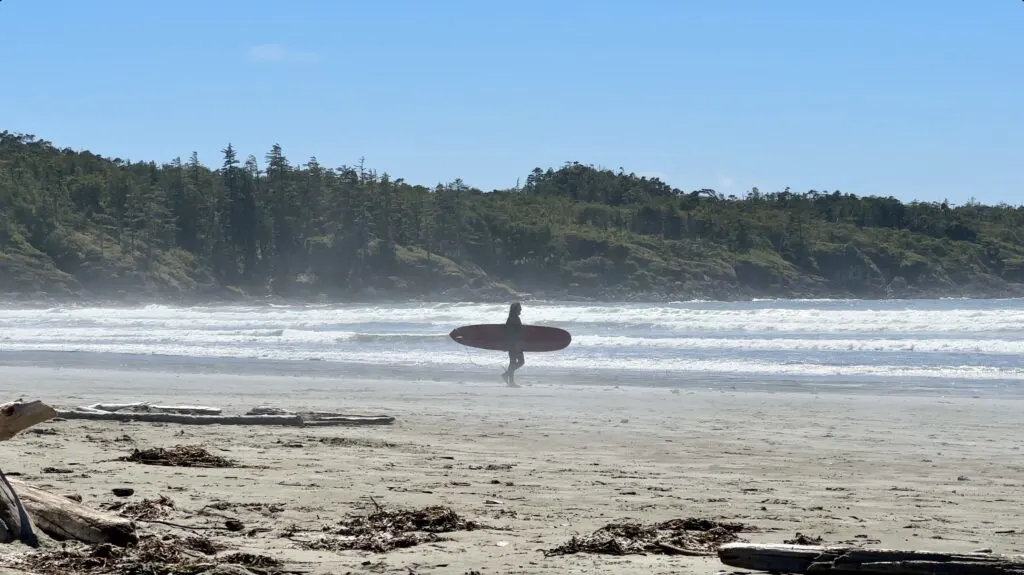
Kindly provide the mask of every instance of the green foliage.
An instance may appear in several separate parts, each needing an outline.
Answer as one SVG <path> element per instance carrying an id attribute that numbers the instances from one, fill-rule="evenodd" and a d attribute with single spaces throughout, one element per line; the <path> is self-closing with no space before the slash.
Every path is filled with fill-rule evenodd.
<path id="1" fill-rule="evenodd" d="M 19 293 L 193 295 L 278 295 L 294 297 L 417 297 L 445 294 L 453 298 L 512 298 L 521 290 L 554 297 L 666 297 L 1004 295 L 1024 294 L 1023 208 L 922 202 L 821 191 L 763 193 L 755 189 L 740 199 L 705 189 L 685 192 L 658 180 L 573 162 L 556 169 L 533 169 L 522 187 L 485 193 L 458 180 L 430 188 L 409 183 L 358 165 L 327 169 L 314 158 L 295 166 L 276 143 L 261 162 L 249 155 L 243 162 L 229 143 L 216 170 L 203 165 L 196 154 L 164 164 L 129 161 L 58 148 L 31 135 L 0 134 L 0 291 Z"/>

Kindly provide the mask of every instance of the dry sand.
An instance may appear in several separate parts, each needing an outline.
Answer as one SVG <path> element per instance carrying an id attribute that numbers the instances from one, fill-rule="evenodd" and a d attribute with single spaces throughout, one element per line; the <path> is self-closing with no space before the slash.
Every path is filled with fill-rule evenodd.
<path id="1" fill-rule="evenodd" d="M 41 399 L 62 408 L 102 401 L 151 401 L 214 405 L 236 413 L 260 405 L 397 416 L 396 424 L 384 427 L 303 429 L 276 427 L 192 426 L 82 421 L 52 421 L 1 445 L 3 470 L 21 472 L 25 481 L 82 497 L 94 507 L 116 500 L 110 488 L 128 485 L 136 490 L 135 500 L 166 495 L 175 503 L 166 520 L 191 525 L 219 525 L 223 517 L 196 513 L 212 502 L 227 502 L 218 513 L 270 531 L 249 535 L 207 531 L 233 548 L 272 555 L 311 573 L 683 573 L 713 573 L 727 568 L 712 557 L 573 555 L 548 557 L 542 552 L 612 521 L 631 517 L 645 522 L 697 516 L 747 524 L 760 530 L 739 536 L 754 542 L 781 542 L 799 532 L 834 542 L 918 549 L 1020 551 L 1024 519 L 1018 509 L 1024 483 L 1020 445 L 1024 403 L 1014 398 L 883 397 L 840 393 L 644 389 L 589 386 L 526 386 L 517 390 L 490 384 L 151 373 L 37 368 L 0 368 L 3 398 Z M 298 544 L 350 514 L 374 511 L 372 499 L 389 509 L 444 504 L 466 517 L 498 528 L 445 534 L 452 539 L 384 553 L 309 551 Z M 158 467 L 115 461 L 133 449 L 177 445 L 199 445 L 251 467 L 216 469 Z M 143 530 L 181 532 L 172 527 L 141 523 Z M 280 532 L 290 524 L 299 528 L 289 540 Z M 74 473 L 42 473 L 46 467 L 69 469 Z"/>

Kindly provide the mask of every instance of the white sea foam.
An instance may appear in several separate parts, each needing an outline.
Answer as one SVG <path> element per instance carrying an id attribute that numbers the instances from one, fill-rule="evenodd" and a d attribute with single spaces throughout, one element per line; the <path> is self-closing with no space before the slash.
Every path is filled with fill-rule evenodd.
<path id="1" fill-rule="evenodd" d="M 695 332 L 751 332 L 827 334 L 846 333 L 882 334 L 887 333 L 1019 333 L 1024 325 L 1024 305 L 973 309 L 968 306 L 952 307 L 969 300 L 933 301 L 926 308 L 912 303 L 858 306 L 848 302 L 785 302 L 785 306 L 774 306 L 772 301 L 735 304 L 699 303 L 664 305 L 561 305 L 543 304 L 525 307 L 524 318 L 526 322 L 548 325 L 602 325 L 618 329 L 649 328 Z M 10 327 L 36 325 L 128 327 L 142 328 L 235 330 L 284 328 L 303 329 L 330 329 L 336 326 L 360 324 L 413 324 L 443 327 L 503 321 L 506 307 L 502 305 L 434 304 L 418 306 L 355 306 L 247 307 L 243 306 L 178 308 L 154 305 L 141 308 L 56 308 L 48 310 L 0 309 L 0 326 Z"/>
<path id="2" fill-rule="evenodd" d="M 697 373 L 822 377 L 904 377 L 1016 381 L 1024 378 L 1024 301 L 937 300 L 914 302 L 831 301 L 693 302 L 655 305 L 526 303 L 524 322 L 564 327 L 574 334 L 573 345 L 558 353 L 529 355 L 527 364 L 533 368 L 646 371 L 664 377 Z M 460 325 L 503 322 L 505 305 L 449 304 L 412 304 L 391 306 L 268 305 L 264 306 L 94 308 L 0 309 L 0 351 L 48 351 L 296 360 L 312 359 L 392 365 L 454 365 L 504 362 L 502 354 L 464 348 L 448 339 L 447 332 Z"/>

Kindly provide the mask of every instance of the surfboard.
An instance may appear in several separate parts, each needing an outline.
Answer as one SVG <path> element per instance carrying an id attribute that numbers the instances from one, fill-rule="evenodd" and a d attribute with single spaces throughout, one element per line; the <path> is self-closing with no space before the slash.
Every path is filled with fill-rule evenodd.
<path id="1" fill-rule="evenodd" d="M 455 342 L 471 347 L 499 351 L 508 351 L 508 344 L 506 340 L 504 324 L 479 324 L 459 327 L 453 330 L 449 335 Z M 571 335 L 565 330 L 559 328 L 533 325 L 523 325 L 520 334 L 520 344 L 523 352 L 544 352 L 557 351 L 565 348 L 571 343 Z"/>

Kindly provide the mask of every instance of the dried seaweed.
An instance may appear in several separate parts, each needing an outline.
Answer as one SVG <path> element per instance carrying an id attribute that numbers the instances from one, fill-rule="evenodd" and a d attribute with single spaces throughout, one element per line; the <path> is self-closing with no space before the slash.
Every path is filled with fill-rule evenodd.
<path id="1" fill-rule="evenodd" d="M 170 535 L 161 537 L 150 535 L 140 539 L 138 545 L 122 548 L 107 544 L 89 546 L 81 544 L 66 544 L 58 548 L 35 551 L 20 558 L 17 567 L 51 575 L 94 575 L 116 573 L 139 575 L 192 575 L 206 571 L 219 564 L 235 564 L 268 575 L 280 573 L 281 562 L 271 557 L 246 553 L 234 553 L 219 557 L 209 557 L 221 549 L 217 545 L 201 537 L 190 537 L 183 539 Z M 195 551 L 208 556 L 197 555 Z"/>
<path id="2" fill-rule="evenodd" d="M 784 544 L 805 545 L 819 545 L 823 543 L 823 538 L 819 536 L 809 536 L 799 532 L 797 532 L 794 538 L 790 539 L 784 540 Z"/>
<path id="3" fill-rule="evenodd" d="M 189 536 L 182 540 L 181 539 L 181 544 L 188 548 L 206 555 L 214 555 L 220 551 L 224 550 L 224 546 L 216 543 L 204 537 L 198 536 Z"/>
<path id="4" fill-rule="evenodd" d="M 394 448 L 400 446 L 396 443 L 384 440 L 357 438 L 336 436 L 320 437 L 318 442 L 335 447 L 360 447 L 383 448 Z"/>
<path id="5" fill-rule="evenodd" d="M 397 549 L 446 540 L 438 534 L 486 528 L 477 522 L 464 519 L 450 508 L 442 506 L 430 506 L 416 510 L 387 510 L 378 507 L 376 512 L 367 516 L 357 516 L 343 521 L 335 528 L 325 528 L 328 534 L 314 541 L 302 543 L 307 549 L 336 551 L 347 550 L 361 550 L 382 553 Z"/>
<path id="6" fill-rule="evenodd" d="M 204 467 L 209 468 L 218 467 L 223 468 L 236 467 L 237 463 L 227 458 L 211 454 L 204 448 L 197 446 L 184 446 L 178 445 L 171 448 L 153 448 L 141 450 L 135 449 L 130 455 L 120 458 L 121 461 L 133 462 L 150 465 L 185 467 Z"/>
<path id="7" fill-rule="evenodd" d="M 166 517 L 175 506 L 174 502 L 168 497 L 164 495 L 160 495 L 158 499 L 146 499 L 130 502 L 118 501 L 104 506 L 105 510 L 115 511 L 125 517 L 135 520 L 152 520 Z"/>
<path id="8" fill-rule="evenodd" d="M 282 512 L 285 510 L 284 505 L 279 503 L 255 502 L 244 502 L 246 503 L 223 501 L 225 500 L 217 500 L 206 505 L 203 509 L 211 509 L 219 511 L 225 511 L 240 508 L 259 513 L 266 516 L 273 516 Z"/>
<path id="9" fill-rule="evenodd" d="M 167 541 L 155 536 L 140 538 L 139 544 L 124 549 L 107 544 L 93 546 L 65 544 L 60 549 L 46 550 L 31 553 L 22 559 L 23 567 L 34 571 L 56 575 L 135 572 L 159 575 L 174 573 L 195 573 L 187 569 L 188 559 L 182 556 L 181 550 L 174 540 Z M 144 565 L 148 566 L 147 570 L 140 569 Z"/>
<path id="10" fill-rule="evenodd" d="M 262 570 L 279 568 L 282 566 L 282 562 L 274 558 L 265 555 L 261 555 L 243 552 L 236 552 L 220 557 L 223 562 L 253 568 L 262 569 Z"/>
<path id="11" fill-rule="evenodd" d="M 688 518 L 667 521 L 662 523 L 646 525 L 634 522 L 614 523 L 606 525 L 587 536 L 573 536 L 567 543 L 544 552 L 546 556 L 586 553 L 620 555 L 652 553 L 698 555 L 713 554 L 720 545 L 739 540 L 737 533 L 744 531 L 745 525 L 737 523 L 721 523 L 706 519 Z"/>

